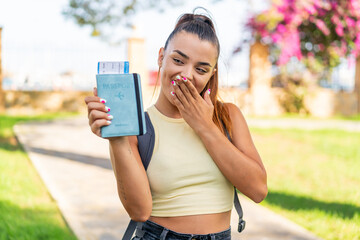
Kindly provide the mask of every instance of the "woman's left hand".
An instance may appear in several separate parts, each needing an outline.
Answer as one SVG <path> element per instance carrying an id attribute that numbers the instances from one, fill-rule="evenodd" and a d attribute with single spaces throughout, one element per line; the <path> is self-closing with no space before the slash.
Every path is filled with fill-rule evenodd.
<path id="1" fill-rule="evenodd" d="M 182 78 L 173 82 L 174 91 L 172 93 L 173 102 L 186 122 L 193 128 L 195 132 L 205 131 L 215 125 L 212 120 L 213 116 L 214 107 L 211 101 L 210 96 L 210 88 L 205 92 L 203 97 L 199 94 L 193 83 L 185 78 Z"/>

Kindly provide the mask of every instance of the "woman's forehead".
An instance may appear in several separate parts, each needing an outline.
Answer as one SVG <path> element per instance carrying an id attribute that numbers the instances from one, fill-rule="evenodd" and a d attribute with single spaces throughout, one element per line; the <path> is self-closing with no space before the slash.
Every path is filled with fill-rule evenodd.
<path id="1" fill-rule="evenodd" d="M 217 47 L 213 43 L 207 40 L 202 40 L 195 34 L 183 31 L 176 34 L 170 41 L 168 45 L 166 50 L 169 54 L 174 53 L 178 53 L 179 51 L 183 53 L 190 58 L 204 58 L 208 61 L 211 61 L 214 65 L 217 61 L 218 56 Z"/>

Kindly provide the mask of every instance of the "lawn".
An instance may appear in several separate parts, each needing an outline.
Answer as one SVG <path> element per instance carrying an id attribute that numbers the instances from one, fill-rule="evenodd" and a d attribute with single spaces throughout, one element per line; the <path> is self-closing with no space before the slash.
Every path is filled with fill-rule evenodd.
<path id="1" fill-rule="evenodd" d="M 276 129 L 260 129 L 252 128 L 251 130 L 256 145 L 262 157 L 268 173 L 269 195 L 262 204 L 296 222 L 323 239 L 330 240 L 360 240 L 360 173 L 360 133 L 335 130 L 325 130 L 309 131 L 289 129 L 284 130 Z M 12 130 L 12 126 L 19 121 L 38 120 L 46 120 L 57 118 L 62 115 L 55 114 L 32 117 L 12 117 L 0 115 L 0 240 L 16 239 L 77 239 L 68 227 L 62 217 L 55 202 L 51 198 L 24 151 L 18 144 Z"/>
<path id="2" fill-rule="evenodd" d="M 27 155 L 18 143 L 15 137 L 12 129 L 13 125 L 20 121 L 37 120 L 48 120 L 69 115 L 67 114 L 49 114 L 34 117 L 18 116 L 15 117 L 0 115 L 0 217 L 0 240 L 40 240 L 57 239 L 76 240 L 76 238 L 65 222 L 56 204 L 49 194 L 47 190 L 30 161 Z"/>
<path id="3" fill-rule="evenodd" d="M 360 146 L 360 132 L 347 132 L 339 130 L 321 130 L 311 131 L 288 129 L 284 130 L 276 129 L 251 129 L 255 143 L 261 155 L 267 170 L 268 178 L 269 193 L 263 205 L 301 225 L 318 236 L 327 240 L 360 240 L 360 235 Z"/>

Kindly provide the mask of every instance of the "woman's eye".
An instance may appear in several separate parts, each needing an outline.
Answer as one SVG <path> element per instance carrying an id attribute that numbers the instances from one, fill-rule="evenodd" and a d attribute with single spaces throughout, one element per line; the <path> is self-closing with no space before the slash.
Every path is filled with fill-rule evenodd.
<path id="1" fill-rule="evenodd" d="M 207 71 L 206 70 L 201 68 L 197 68 L 198 71 L 202 73 L 206 73 Z"/>
<path id="2" fill-rule="evenodd" d="M 182 61 L 176 58 L 173 58 L 174 62 L 177 63 L 181 64 L 182 62 Z"/>

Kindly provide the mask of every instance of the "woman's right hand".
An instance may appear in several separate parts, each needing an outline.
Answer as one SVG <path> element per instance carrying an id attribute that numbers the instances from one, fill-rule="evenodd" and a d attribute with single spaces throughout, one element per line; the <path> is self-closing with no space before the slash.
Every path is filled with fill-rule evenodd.
<path id="1" fill-rule="evenodd" d="M 88 96 L 84 98 L 86 105 L 87 103 L 88 113 L 89 125 L 91 129 L 92 132 L 98 136 L 101 137 L 100 129 L 102 126 L 106 126 L 111 124 L 111 120 L 113 119 L 113 116 L 109 114 L 110 108 L 109 108 L 105 105 L 106 101 L 105 99 L 101 99 L 97 94 L 97 88 L 94 88 L 93 92 L 94 96 Z"/>

